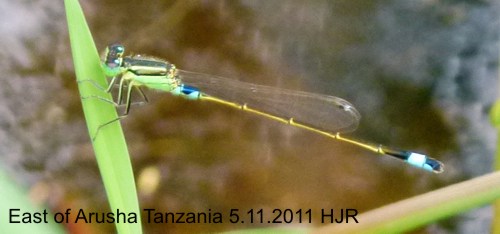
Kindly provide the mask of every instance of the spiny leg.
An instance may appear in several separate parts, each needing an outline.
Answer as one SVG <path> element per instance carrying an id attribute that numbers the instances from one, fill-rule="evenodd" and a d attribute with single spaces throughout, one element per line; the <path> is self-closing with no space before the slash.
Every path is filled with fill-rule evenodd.
<path id="1" fill-rule="evenodd" d="M 117 108 L 125 106 L 127 104 L 119 104 L 116 102 L 110 99 L 105 98 L 97 95 L 91 95 L 87 96 L 81 97 L 82 100 L 95 99 L 96 99 L 112 104 Z M 131 105 L 142 105 L 146 103 L 147 102 L 132 102 Z"/>
<path id="2" fill-rule="evenodd" d="M 146 103 L 150 102 L 149 101 L 147 97 L 143 91 L 139 86 L 134 86 L 139 92 L 143 98 Z"/>
<path id="3" fill-rule="evenodd" d="M 90 83 L 91 84 L 95 87 L 102 91 L 107 92 L 105 93 L 110 93 L 112 88 L 116 82 L 117 77 L 113 77 L 110 82 L 107 88 L 105 88 L 103 87 L 94 80 L 90 79 L 80 80 L 77 81 L 79 85 L 80 84 L 86 82 Z"/>
<path id="4" fill-rule="evenodd" d="M 128 115 L 130 107 L 133 104 L 142 104 L 145 102 L 131 103 L 130 98 L 130 92 L 129 90 L 127 97 L 127 103 L 125 104 L 119 104 L 115 102 L 114 101 L 100 96 L 94 95 L 83 97 L 82 96 L 82 100 L 85 100 L 93 98 L 112 104 L 116 107 L 120 107 L 124 105 L 126 105 L 126 109 L 125 113 L 114 119 L 98 126 L 94 135 L 92 138 L 92 141 L 95 141 L 96 137 L 97 137 L 100 130 L 106 126 L 111 124 L 124 118 Z M 131 90 L 131 88 L 128 89 Z"/>
<path id="5" fill-rule="evenodd" d="M 109 84 L 107 89 L 106 90 L 107 93 L 110 93 L 112 89 L 112 88 L 116 82 L 117 76 L 116 76 L 112 78 Z"/>
<path id="6" fill-rule="evenodd" d="M 122 104 L 122 91 L 124 87 L 125 83 L 125 80 L 127 80 L 122 77 L 122 79 L 120 81 L 119 85 L 119 89 L 118 93 L 117 102 L 118 104 Z"/>
<path id="7" fill-rule="evenodd" d="M 131 82 L 128 84 L 128 88 L 125 113 L 114 119 L 98 126 L 94 135 L 92 138 L 92 141 L 95 141 L 96 138 L 101 129 L 111 124 L 124 118 L 128 115 L 130 109 L 131 103 L 131 91 L 134 86 Z M 93 95 L 81 97 L 82 100 L 85 100 L 93 98 L 112 104 L 116 107 L 122 106 L 122 99 L 123 101 L 122 91 L 125 87 L 127 79 L 122 77 L 119 84 L 119 90 L 117 100 L 117 102 L 97 95 Z M 79 80 L 78 83 L 88 82 L 100 90 L 105 92 L 110 93 L 117 80 L 118 76 L 114 76 L 111 80 L 107 88 L 106 89 L 99 84 L 95 81 L 90 79 L 84 80 Z M 143 91 L 138 87 L 134 87 L 137 88 L 142 96 L 146 102 L 149 102 Z M 140 102 L 137 104 L 141 104 L 144 102 Z"/>
<path id="8" fill-rule="evenodd" d="M 83 100 L 85 100 L 93 98 L 112 104 L 116 107 L 119 107 L 120 105 L 114 101 L 97 95 L 92 95 L 88 96 L 84 96 L 80 98 Z"/>
<path id="9" fill-rule="evenodd" d="M 95 99 L 106 102 L 115 106 L 116 107 L 122 106 L 120 105 L 114 101 L 97 95 L 89 95 L 91 96 L 87 96 L 81 97 L 82 100 Z M 97 137 L 100 130 L 104 127 L 121 119 L 126 117 L 126 115 L 122 115 L 117 118 L 114 119 L 98 126 L 95 133 L 92 137 L 92 141 L 95 141 L 96 137 Z"/>
<path id="10" fill-rule="evenodd" d="M 82 100 L 86 100 L 94 98 L 114 105 L 115 107 L 119 107 L 125 105 L 126 105 L 126 108 L 125 113 L 114 119 L 98 126 L 95 133 L 92 137 L 92 141 L 96 141 L 95 140 L 99 133 L 101 129 L 111 124 L 124 118 L 128 115 L 130 108 L 132 104 L 131 99 L 131 95 L 132 87 L 134 87 L 134 85 L 133 84 L 129 84 L 126 100 L 126 104 L 120 104 L 114 101 L 97 95 L 93 95 L 84 97 L 82 97 Z M 142 104 L 145 102 L 140 102 L 138 103 L 132 103 L 135 104 Z"/>
<path id="11" fill-rule="evenodd" d="M 135 87 L 134 83 L 133 81 L 129 83 L 126 100 L 126 109 L 124 115 L 128 115 L 129 111 L 130 111 L 131 101 L 132 88 Z"/>
<path id="12" fill-rule="evenodd" d="M 92 138 L 93 143 L 94 142 L 96 138 L 97 137 L 100 130 L 108 125 L 109 125 L 126 117 L 128 116 L 126 115 L 122 115 L 112 120 L 98 126 L 94 135 Z"/>
<path id="13" fill-rule="evenodd" d="M 113 77 L 107 89 L 106 89 L 99 84 L 94 80 L 90 79 L 83 80 L 79 80 L 77 81 L 79 85 L 80 84 L 86 82 L 90 83 L 98 89 L 107 93 L 110 93 L 112 88 L 116 82 L 117 76 Z M 90 98 L 95 98 L 109 103 L 114 105 L 116 107 L 120 106 L 120 105 L 111 99 L 110 101 L 109 99 L 96 95 L 92 95 L 88 96 L 84 96 L 80 98 L 83 100 L 86 100 Z"/>
<path id="14" fill-rule="evenodd" d="M 127 116 L 130 110 L 131 102 L 131 95 L 133 87 L 137 87 L 132 83 L 134 82 L 130 82 L 128 85 L 128 87 L 126 99 L 126 106 L 125 113 L 117 118 L 114 119 L 101 125 L 96 129 L 96 133 L 94 135 L 92 139 L 94 142 L 100 130 L 101 129 L 106 126 L 124 118 Z M 120 82 L 120 91 L 123 87 L 123 84 L 124 83 Z M 121 98 L 120 96 L 120 102 L 121 100 L 122 96 Z"/>

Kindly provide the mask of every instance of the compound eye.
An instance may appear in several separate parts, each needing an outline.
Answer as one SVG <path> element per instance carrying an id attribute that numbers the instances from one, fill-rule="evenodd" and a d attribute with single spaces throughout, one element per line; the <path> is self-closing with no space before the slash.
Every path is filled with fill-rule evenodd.
<path id="1" fill-rule="evenodd" d="M 116 59 L 112 60 L 106 63 L 107 66 L 111 68 L 114 68 L 119 67 L 121 62 L 120 63 L 120 59 Z"/>
<path id="2" fill-rule="evenodd" d="M 110 47 L 110 51 L 114 51 L 113 52 L 118 54 L 122 54 L 124 51 L 125 50 L 123 45 L 119 44 L 113 44 L 108 47 Z"/>
<path id="3" fill-rule="evenodd" d="M 107 49 L 107 54 L 108 60 L 110 60 L 114 58 L 119 58 L 123 57 L 123 54 L 125 49 L 123 45 L 119 44 L 111 44 L 113 45 L 109 45 Z"/>

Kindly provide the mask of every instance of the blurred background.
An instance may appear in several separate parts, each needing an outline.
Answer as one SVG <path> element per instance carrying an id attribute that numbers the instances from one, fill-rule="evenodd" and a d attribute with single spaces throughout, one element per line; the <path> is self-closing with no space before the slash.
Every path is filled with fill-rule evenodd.
<path id="1" fill-rule="evenodd" d="M 367 141 L 428 154 L 445 163 L 445 172 L 437 175 L 418 170 L 390 157 L 383 157 L 328 138 L 215 104 L 194 102 L 164 94 L 149 92 L 150 104 L 133 108 L 129 117 L 122 121 L 138 183 L 141 208 L 155 208 L 161 211 L 184 212 L 220 211 L 227 215 L 230 209 L 328 209 L 353 208 L 363 212 L 490 172 L 496 139 L 495 131 L 488 121 L 488 112 L 497 95 L 498 81 L 499 2 L 491 0 L 353 1 L 346 0 L 286 1 L 184 1 L 162 0 L 138 1 L 88 0 L 81 3 L 98 49 L 114 42 L 124 43 L 129 53 L 146 54 L 166 59 L 181 69 L 217 75 L 248 82 L 342 97 L 352 103 L 363 116 L 358 130 L 348 135 Z M 64 211 L 70 207 L 105 213 L 109 208 L 83 117 L 72 62 L 63 2 L 47 0 L 0 2 L 0 64 L 2 84 L 0 88 L 0 148 L 1 168 L 27 188 L 35 201 L 47 205 L 54 211 Z M 488 233 L 493 210 L 486 207 L 419 229 L 414 233 Z M 266 227 L 258 224 L 198 224 L 144 224 L 145 233 L 165 232 L 180 233 Z M 70 232 L 114 232 L 114 225 L 68 225 Z M 315 221 L 307 227 L 320 225 L 319 219 Z"/>

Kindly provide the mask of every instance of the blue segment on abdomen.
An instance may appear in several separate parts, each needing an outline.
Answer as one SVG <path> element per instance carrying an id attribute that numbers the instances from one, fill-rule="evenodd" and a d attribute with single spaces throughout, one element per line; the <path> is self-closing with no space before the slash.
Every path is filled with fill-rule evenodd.
<path id="1" fill-rule="evenodd" d="M 427 164 L 427 156 L 425 155 L 412 152 L 409 156 L 407 160 L 408 163 L 412 165 L 429 171 L 433 171 L 433 168 Z"/>
<path id="2" fill-rule="evenodd" d="M 200 94 L 199 89 L 198 89 L 194 87 L 182 84 L 182 85 L 179 86 L 172 91 L 172 94 L 180 96 L 182 96 L 188 99 L 195 100 L 199 98 Z"/>

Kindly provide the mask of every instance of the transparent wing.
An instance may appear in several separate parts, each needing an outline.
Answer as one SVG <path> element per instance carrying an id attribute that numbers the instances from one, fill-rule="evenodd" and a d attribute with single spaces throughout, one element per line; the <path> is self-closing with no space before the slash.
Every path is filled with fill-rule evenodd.
<path id="1" fill-rule="evenodd" d="M 348 132 L 353 131 L 357 127 L 360 117 L 360 115 L 354 107 L 348 102 L 340 98 L 332 96 L 289 90 L 242 82 L 221 77 L 186 71 L 178 70 L 180 76 L 181 82 L 197 88 L 204 94 L 237 104 L 242 105 L 246 104 L 249 108 L 255 109 L 278 117 L 287 119 L 292 118 L 294 122 L 300 123 L 320 130 L 334 133 L 339 132 Z"/>

